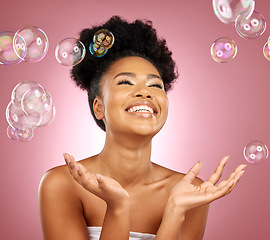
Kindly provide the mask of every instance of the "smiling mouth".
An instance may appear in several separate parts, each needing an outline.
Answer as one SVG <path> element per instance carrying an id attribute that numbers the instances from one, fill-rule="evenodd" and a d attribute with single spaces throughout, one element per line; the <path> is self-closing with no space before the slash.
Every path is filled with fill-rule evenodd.
<path id="1" fill-rule="evenodd" d="M 127 109 L 126 110 L 128 113 L 138 117 L 147 118 L 154 118 L 156 116 L 157 112 L 152 108 L 146 105 L 141 105 L 137 106 L 134 106 Z"/>
<path id="2" fill-rule="evenodd" d="M 129 112 L 138 112 L 149 113 L 154 114 L 154 110 L 150 107 L 145 105 L 142 105 L 138 106 L 134 106 L 126 110 Z"/>

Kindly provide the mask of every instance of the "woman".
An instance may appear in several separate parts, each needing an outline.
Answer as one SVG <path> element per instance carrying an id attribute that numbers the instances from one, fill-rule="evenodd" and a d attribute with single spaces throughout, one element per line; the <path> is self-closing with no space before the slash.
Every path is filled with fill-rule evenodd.
<path id="1" fill-rule="evenodd" d="M 157 38 L 156 32 L 151 23 L 137 20 L 130 24 L 116 15 L 103 25 L 83 30 L 80 35 L 80 39 L 88 49 L 95 33 L 101 29 L 107 29 L 112 32 L 115 38 L 114 44 L 103 57 L 97 57 L 88 52 L 84 60 L 72 69 L 72 77 L 81 88 L 87 90 L 91 112 L 96 122 L 106 133 L 105 145 L 99 154 L 77 162 L 71 155 L 65 153 L 64 157 L 67 165 L 57 167 L 50 170 L 45 174 L 41 182 L 39 192 L 41 221 L 44 239 L 49 240 L 59 239 L 72 240 L 100 239 L 104 240 L 145 239 L 168 240 L 202 240 L 206 223 L 209 203 L 230 193 L 240 179 L 244 172 L 245 165 L 239 165 L 228 178 L 217 184 L 229 156 L 222 159 L 216 170 L 205 183 L 197 177 L 202 167 L 202 162 L 196 163 L 187 174 L 179 173 L 158 165 L 150 161 L 152 139 L 161 129 L 166 122 L 168 107 L 167 91 L 171 89 L 172 84 L 177 77 L 177 73 L 174 62 L 164 40 Z"/>

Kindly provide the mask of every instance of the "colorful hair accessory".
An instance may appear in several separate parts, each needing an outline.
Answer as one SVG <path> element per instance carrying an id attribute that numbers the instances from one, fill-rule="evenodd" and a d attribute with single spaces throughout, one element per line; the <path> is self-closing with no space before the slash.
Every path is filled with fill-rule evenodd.
<path id="1" fill-rule="evenodd" d="M 95 34 L 93 38 L 93 42 L 90 44 L 89 49 L 91 54 L 96 57 L 102 57 L 107 53 L 108 49 L 110 49 L 114 43 L 114 36 L 109 30 L 105 29 L 99 29 Z"/>

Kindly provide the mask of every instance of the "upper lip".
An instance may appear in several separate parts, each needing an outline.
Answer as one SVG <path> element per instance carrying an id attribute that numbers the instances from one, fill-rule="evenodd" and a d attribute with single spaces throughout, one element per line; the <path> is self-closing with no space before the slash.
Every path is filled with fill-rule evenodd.
<path id="1" fill-rule="evenodd" d="M 157 110 L 157 108 L 152 102 L 144 100 L 142 100 L 134 102 L 129 105 L 128 106 L 125 110 L 127 111 L 129 109 L 135 106 L 140 106 L 144 105 L 149 107 L 153 109 L 154 113 L 155 113 L 159 112 Z"/>

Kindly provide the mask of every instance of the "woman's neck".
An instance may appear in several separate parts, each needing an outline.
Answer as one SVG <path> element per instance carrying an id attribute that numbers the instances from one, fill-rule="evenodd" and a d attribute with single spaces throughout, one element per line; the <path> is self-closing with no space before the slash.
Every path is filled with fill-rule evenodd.
<path id="1" fill-rule="evenodd" d="M 139 184 L 143 184 L 151 182 L 152 178 L 151 176 L 152 168 L 152 164 L 150 160 L 151 156 L 151 140 L 142 139 L 145 141 L 137 141 L 140 139 L 132 138 L 119 138 L 117 139 L 106 136 L 106 139 L 104 147 L 100 154 L 98 156 L 99 167 L 102 174 L 106 175 L 113 178 L 119 182 L 123 187 L 132 187 Z"/>

